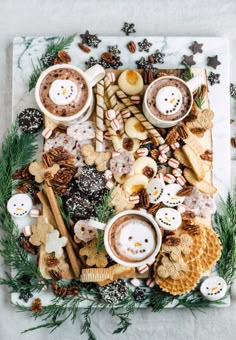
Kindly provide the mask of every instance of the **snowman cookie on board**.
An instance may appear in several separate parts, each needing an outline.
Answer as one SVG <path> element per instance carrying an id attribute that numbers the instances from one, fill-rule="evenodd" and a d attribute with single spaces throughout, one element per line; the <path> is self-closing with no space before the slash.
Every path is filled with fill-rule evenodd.
<path id="1" fill-rule="evenodd" d="M 7 204 L 7 209 L 10 214 L 14 217 L 16 217 L 18 218 L 26 216 L 30 211 L 33 205 L 32 200 L 30 196 L 26 194 L 16 194 L 10 198 Z"/>
<path id="2" fill-rule="evenodd" d="M 178 228 L 181 224 L 182 220 L 181 215 L 178 210 L 171 208 L 162 208 L 157 211 L 155 218 L 159 226 L 166 230 L 174 230 Z"/>
<path id="3" fill-rule="evenodd" d="M 212 301 L 216 301 L 224 297 L 226 293 L 227 289 L 227 286 L 226 281 L 222 278 L 218 276 L 212 276 L 214 277 L 210 277 L 203 281 L 203 282 L 200 287 L 200 290 L 202 294 L 207 300 Z"/>

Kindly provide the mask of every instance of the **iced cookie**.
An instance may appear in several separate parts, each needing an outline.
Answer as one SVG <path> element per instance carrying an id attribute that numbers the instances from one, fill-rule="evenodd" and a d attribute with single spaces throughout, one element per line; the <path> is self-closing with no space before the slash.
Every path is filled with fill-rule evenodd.
<path id="1" fill-rule="evenodd" d="M 51 253 L 54 252 L 56 257 L 59 258 L 62 256 L 63 252 L 63 247 L 65 247 L 68 241 L 69 240 L 65 237 L 60 237 L 59 231 L 58 230 L 54 230 L 51 232 L 47 234 L 48 238 L 46 244 L 45 249 L 47 253 Z"/>
<path id="2" fill-rule="evenodd" d="M 74 227 L 75 238 L 75 242 L 79 242 L 82 241 L 87 243 L 97 237 L 97 229 L 89 226 L 88 222 L 90 221 L 88 220 L 81 220 L 77 221 Z"/>
<path id="3" fill-rule="evenodd" d="M 80 124 L 74 124 L 69 126 L 67 130 L 68 137 L 69 136 L 73 138 L 77 141 L 81 141 L 87 139 L 91 139 L 95 138 L 95 134 L 96 128 L 95 123 L 94 123 L 90 121 L 86 121 Z"/>
<path id="4" fill-rule="evenodd" d="M 214 277 L 210 277 L 203 281 L 200 287 L 200 290 L 202 294 L 207 300 L 212 301 L 216 301 L 224 297 L 226 293 L 227 289 L 227 285 L 224 279 L 218 276 L 212 276 Z"/>
<path id="5" fill-rule="evenodd" d="M 177 193 L 183 188 L 178 184 L 168 184 L 170 185 L 166 185 L 163 196 L 162 201 L 166 206 L 173 207 L 177 206 L 180 204 L 182 204 L 185 198 L 184 196 L 178 196 Z"/>
<path id="6" fill-rule="evenodd" d="M 13 196 L 8 200 L 7 207 L 8 212 L 14 217 L 23 217 L 27 215 L 30 211 L 32 207 L 32 200 L 30 196 L 26 194 L 17 194 Z"/>
<path id="7" fill-rule="evenodd" d="M 47 139 L 44 145 L 44 151 L 46 152 L 50 150 L 51 148 L 62 147 L 69 152 L 72 152 L 75 146 L 75 140 L 71 137 L 64 133 L 57 132 L 55 136 L 52 138 Z"/>
<path id="8" fill-rule="evenodd" d="M 141 75 L 136 71 L 132 70 L 124 70 L 119 77 L 118 82 L 118 84 L 121 90 L 125 92 L 126 94 L 131 95 L 135 95 L 140 93 L 143 89 L 144 84 L 143 83 L 143 79 Z"/>
<path id="9" fill-rule="evenodd" d="M 166 230 L 174 230 L 178 228 L 181 224 L 182 220 L 181 218 L 181 214 L 176 210 L 172 208 L 162 208 L 157 211 L 155 218 L 159 226 Z"/>

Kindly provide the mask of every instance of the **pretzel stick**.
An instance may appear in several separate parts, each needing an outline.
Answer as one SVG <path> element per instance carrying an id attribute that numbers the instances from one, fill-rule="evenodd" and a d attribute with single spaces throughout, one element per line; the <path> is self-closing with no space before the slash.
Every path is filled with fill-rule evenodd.
<path id="1" fill-rule="evenodd" d="M 69 232 L 67 230 L 62 217 L 55 195 L 52 188 L 45 184 L 44 186 L 43 184 L 43 189 L 46 194 L 52 210 L 54 216 L 57 224 L 58 229 L 61 235 L 67 237 L 68 241 L 71 239 Z M 67 242 L 66 249 L 68 257 L 70 261 L 71 266 L 75 275 L 75 277 L 79 277 L 80 273 L 80 267 L 78 263 L 78 259 L 76 255 L 75 254 L 72 244 L 69 242 Z"/>
<path id="2" fill-rule="evenodd" d="M 125 104 L 127 108 L 129 108 L 131 112 L 141 123 L 152 136 L 156 137 L 159 144 L 164 144 L 165 142 L 163 138 L 155 128 L 149 123 L 145 117 L 141 112 L 132 102 L 123 91 L 119 90 L 116 93 L 119 99 Z"/>
<path id="3" fill-rule="evenodd" d="M 104 121 L 104 82 L 102 79 L 101 81 L 97 83 L 96 104 L 96 151 L 98 152 L 102 152 L 103 150 L 103 131 L 105 130 Z"/>
<path id="4" fill-rule="evenodd" d="M 111 108 L 115 110 L 117 115 L 117 119 L 120 125 L 120 133 L 123 134 L 124 129 L 124 125 L 122 115 L 121 117 L 119 105 L 115 94 L 113 90 L 113 87 L 108 77 L 106 75 L 104 79 L 105 86 L 105 90 L 107 93 L 109 101 Z"/>

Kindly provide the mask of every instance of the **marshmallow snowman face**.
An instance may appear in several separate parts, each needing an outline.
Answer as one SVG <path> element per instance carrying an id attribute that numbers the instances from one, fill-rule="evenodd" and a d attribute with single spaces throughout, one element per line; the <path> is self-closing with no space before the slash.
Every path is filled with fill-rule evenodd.
<path id="1" fill-rule="evenodd" d="M 120 233 L 119 244 L 120 252 L 124 255 L 131 261 L 140 261 L 150 256 L 154 252 L 156 244 L 156 237 L 155 232 L 151 226 L 147 223 L 143 222 L 144 223 L 138 223 L 135 221 L 131 222 L 123 227 Z"/>
<path id="2" fill-rule="evenodd" d="M 155 218 L 159 226 L 166 230 L 173 230 L 177 229 L 180 225 L 182 221 L 181 214 L 177 210 L 170 208 L 162 208 L 157 211 Z"/>
<path id="3" fill-rule="evenodd" d="M 227 289 L 227 285 L 224 279 L 218 276 L 214 277 L 210 277 L 203 281 L 203 282 L 200 287 L 200 290 L 202 294 L 207 300 L 212 301 L 216 301 L 224 297 L 226 293 Z"/>
<path id="4" fill-rule="evenodd" d="M 27 215 L 31 209 L 32 207 L 32 199 L 26 194 L 16 194 L 10 198 L 7 204 L 7 209 L 10 214 L 14 217 L 23 217 Z"/>
<path id="5" fill-rule="evenodd" d="M 160 179 L 154 178 L 149 183 L 147 189 L 146 189 L 149 196 L 149 198 L 150 202 L 154 204 L 157 203 L 161 202 L 165 188 L 165 184 Z"/>
<path id="6" fill-rule="evenodd" d="M 180 91 L 174 86 L 165 86 L 159 90 L 156 96 L 156 106 L 159 111 L 163 114 L 167 115 L 171 115 L 177 112 L 181 106 L 182 102 L 182 96 Z"/>
<path id="7" fill-rule="evenodd" d="M 185 198 L 185 196 L 181 197 L 177 195 L 177 192 L 183 188 L 178 184 L 168 184 L 170 185 L 166 185 L 164 193 L 162 198 L 162 202 L 167 206 L 172 207 L 179 206 L 177 205 L 182 204 Z"/>
<path id="8" fill-rule="evenodd" d="M 53 81 L 50 88 L 49 93 L 50 99 L 57 105 L 67 105 L 71 103 L 75 98 L 77 95 L 78 90 L 76 85 L 73 81 L 69 80 L 58 79 L 54 81 Z"/>

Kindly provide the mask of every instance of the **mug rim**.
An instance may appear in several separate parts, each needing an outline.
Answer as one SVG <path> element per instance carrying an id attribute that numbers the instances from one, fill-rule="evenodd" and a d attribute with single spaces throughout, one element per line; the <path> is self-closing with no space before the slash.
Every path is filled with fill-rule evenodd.
<path id="1" fill-rule="evenodd" d="M 50 118 L 54 121 L 58 121 L 65 122 L 71 121 L 77 118 L 82 114 L 89 108 L 92 96 L 92 88 L 89 82 L 89 80 L 85 72 L 77 67 L 73 65 L 69 64 L 60 64 L 58 65 L 54 65 L 49 67 L 40 74 L 40 76 L 37 81 L 35 88 L 35 96 L 36 102 L 42 112 L 44 113 Z M 88 90 L 88 97 L 86 102 L 82 109 L 73 115 L 65 117 L 57 116 L 53 114 L 45 108 L 41 101 L 40 96 L 40 87 L 42 82 L 49 73 L 57 69 L 61 69 L 62 68 L 67 68 L 72 69 L 76 71 L 81 75 L 82 75 L 85 80 Z"/>
<path id="2" fill-rule="evenodd" d="M 179 78 L 175 76 L 170 76 L 166 75 L 168 76 L 163 76 L 156 79 L 150 84 L 148 86 L 146 89 L 143 100 L 143 102 L 145 106 L 145 108 L 148 112 L 150 116 L 158 122 L 158 121 L 161 123 L 167 123 L 165 124 L 171 123 L 176 124 L 184 119 L 189 113 L 192 107 L 193 103 L 193 94 L 190 89 L 186 82 L 180 78 Z M 191 102 L 188 110 L 185 115 L 178 119 L 169 121 L 170 120 L 163 120 L 155 116 L 149 109 L 147 105 L 147 94 L 150 87 L 155 83 L 162 79 L 168 79 L 176 79 L 184 84 L 188 89 L 190 93 L 191 98 Z"/>
<path id="3" fill-rule="evenodd" d="M 152 215 L 151 215 L 146 212 L 144 212 L 136 210 L 126 210 L 124 211 L 119 213 L 113 217 L 108 222 L 105 227 L 104 236 L 104 242 L 105 248 L 109 256 L 117 263 L 124 266 L 129 267 L 137 267 L 142 266 L 148 264 L 151 259 L 156 257 L 160 250 L 162 242 L 162 237 L 161 233 L 160 228 L 155 220 Z M 129 214 L 133 214 L 141 216 L 145 218 L 150 221 L 152 225 L 155 230 L 157 237 L 157 243 L 155 248 L 151 255 L 149 256 L 145 259 L 141 261 L 133 262 L 124 261 L 120 259 L 113 253 L 109 244 L 109 231 L 111 227 L 116 220 L 121 217 Z"/>

